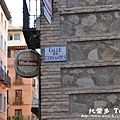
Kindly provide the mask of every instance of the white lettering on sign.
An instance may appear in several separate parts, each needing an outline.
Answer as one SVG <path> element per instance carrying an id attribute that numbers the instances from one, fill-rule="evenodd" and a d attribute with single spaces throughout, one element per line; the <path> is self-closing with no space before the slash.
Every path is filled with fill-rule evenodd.
<path id="1" fill-rule="evenodd" d="M 18 60 L 17 63 L 18 66 L 38 66 L 38 61 L 28 61 Z"/>
<path id="2" fill-rule="evenodd" d="M 61 49 L 63 48 L 49 48 L 49 52 L 61 52 Z"/>
<path id="3" fill-rule="evenodd" d="M 54 47 L 46 47 L 44 50 L 44 62 L 58 62 L 56 61 L 61 62 L 59 61 L 63 62 L 61 61 L 67 61 L 67 47 L 65 46 L 58 46 L 60 47 L 56 46 L 52 46 Z"/>

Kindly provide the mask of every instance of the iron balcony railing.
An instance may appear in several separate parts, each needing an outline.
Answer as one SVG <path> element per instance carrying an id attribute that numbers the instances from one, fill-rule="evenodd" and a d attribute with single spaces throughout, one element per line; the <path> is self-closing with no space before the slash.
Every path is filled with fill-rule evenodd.
<path id="1" fill-rule="evenodd" d="M 8 73 L 7 75 L 6 73 L 2 68 L 1 66 L 0 68 L 0 83 L 1 81 L 4 85 L 9 86 L 11 86 L 11 80 L 9 76 L 8 77 Z"/>
<path id="2" fill-rule="evenodd" d="M 10 84 L 17 85 L 23 85 L 24 83 L 21 76 L 21 78 L 16 78 L 16 80 L 13 76 L 13 82 Z"/>
<path id="3" fill-rule="evenodd" d="M 30 15 L 30 11 L 28 11 L 27 3 L 26 0 L 23 0 L 23 32 L 25 40 L 29 49 L 33 49 L 40 48 L 40 37 L 39 39 L 40 34 L 40 30 L 37 30 L 36 28 L 37 24 L 32 27 L 31 25 L 30 27 L 31 20 L 33 20 L 33 19 L 30 18 L 33 17 L 34 17 L 34 20 L 32 23 L 36 21 L 37 21 L 37 15 Z"/>

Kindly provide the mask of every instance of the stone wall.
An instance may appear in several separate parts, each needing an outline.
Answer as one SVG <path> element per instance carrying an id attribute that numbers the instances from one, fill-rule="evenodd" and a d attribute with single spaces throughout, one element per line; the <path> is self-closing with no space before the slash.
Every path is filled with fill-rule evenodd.
<path id="1" fill-rule="evenodd" d="M 111 13 L 110 11 L 108 12 L 91 13 L 74 14 L 66 15 L 62 15 L 61 18 L 61 36 L 82 36 L 94 34 L 96 35 L 98 34 L 116 32 L 120 32 L 120 12 L 116 11 L 112 11 Z"/>
<path id="2" fill-rule="evenodd" d="M 73 114 L 77 114 L 81 113 L 85 115 L 90 114 L 90 109 L 95 109 L 95 114 L 96 113 L 98 112 L 96 111 L 98 108 L 102 108 L 103 109 L 102 114 L 106 114 L 107 113 L 104 113 L 108 111 L 104 111 L 107 107 L 109 111 L 110 112 L 108 112 L 110 116 L 112 112 L 114 115 L 115 111 L 117 115 L 118 110 L 117 113 L 115 110 L 115 108 L 119 108 L 120 106 L 119 107 L 120 98 L 119 100 L 120 96 L 120 93 L 102 93 L 104 94 L 99 93 L 97 94 L 84 94 L 74 95 L 70 95 L 69 100 L 70 98 L 70 113 Z"/>
<path id="3" fill-rule="evenodd" d="M 88 67 L 82 68 L 76 68 L 66 69 L 62 69 L 61 76 L 62 81 L 61 82 L 62 87 L 83 87 L 88 88 L 96 86 L 118 86 L 116 85 L 120 86 L 120 75 L 119 77 L 120 71 L 120 67 L 118 66 L 105 66 L 103 67 L 92 67 L 86 68 Z"/>
<path id="4" fill-rule="evenodd" d="M 120 81 L 119 83 L 120 77 L 119 78 L 120 70 L 120 59 L 119 61 L 120 53 L 120 28 L 120 1 L 118 0 L 53 0 L 53 9 L 52 24 L 50 25 L 42 14 L 41 19 L 41 35 L 42 61 L 41 71 L 42 75 L 41 77 L 42 91 L 42 119 L 47 120 L 120 120 L 119 113 L 116 118 L 111 116 L 105 117 L 86 117 L 81 115 L 89 115 L 90 110 L 99 108 L 111 111 L 106 115 L 111 115 L 115 112 L 114 108 L 120 108 L 119 104 L 120 100 Z M 44 47 L 53 46 L 59 46 L 62 45 L 67 46 L 68 50 L 68 62 L 56 62 L 44 63 Z"/>
<path id="5" fill-rule="evenodd" d="M 75 61 L 79 60 L 80 61 L 87 60 L 94 61 L 103 59 L 104 60 L 115 59 L 119 59 L 120 55 L 120 45 L 119 40 L 97 40 L 93 41 L 77 42 L 72 42 L 68 43 L 68 49 L 69 61 Z"/>
<path id="6" fill-rule="evenodd" d="M 75 7 L 79 7 L 88 6 L 92 6 L 105 5 L 111 5 L 112 3 L 112 5 L 116 4 L 120 4 L 120 1 L 118 0 L 73 0 L 75 1 L 71 0 L 66 0 L 67 7 L 71 7 L 69 8 Z"/>

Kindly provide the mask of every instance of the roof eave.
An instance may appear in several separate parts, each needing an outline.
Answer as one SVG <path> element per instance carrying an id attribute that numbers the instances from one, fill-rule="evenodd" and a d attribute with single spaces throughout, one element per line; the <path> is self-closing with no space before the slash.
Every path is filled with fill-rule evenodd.
<path id="1" fill-rule="evenodd" d="M 7 6 L 4 0 L 0 0 L 0 4 L 6 16 L 7 20 L 10 20 L 12 18 Z"/>

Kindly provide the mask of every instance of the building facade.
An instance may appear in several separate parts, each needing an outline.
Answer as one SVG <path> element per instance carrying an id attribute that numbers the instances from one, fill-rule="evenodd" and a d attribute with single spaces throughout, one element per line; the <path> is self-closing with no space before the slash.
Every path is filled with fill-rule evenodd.
<path id="1" fill-rule="evenodd" d="M 8 92 L 8 101 L 10 105 L 8 109 L 8 117 L 15 120 L 29 120 L 36 119 L 36 116 L 31 112 L 32 104 L 34 100 L 37 95 L 38 92 L 36 86 L 38 85 L 36 84 L 37 78 L 24 78 L 18 75 L 15 70 L 14 67 L 14 59 L 16 55 L 20 50 L 24 50 L 27 49 L 27 46 L 23 35 L 22 28 L 18 28 L 11 26 L 9 26 L 8 35 L 8 69 L 9 75 L 11 78 L 11 87 Z"/>
<path id="2" fill-rule="evenodd" d="M 9 11 L 4 0 L 3 0 L 1 1 L 0 2 L 0 120 L 6 120 L 7 118 L 7 91 L 10 87 L 10 78 L 7 74 L 7 42 L 8 22 L 11 18 L 10 12 Z"/>
<path id="3" fill-rule="evenodd" d="M 120 63 L 120 25 L 120 0 L 53 0 L 53 7 L 52 22 L 53 23 L 49 24 L 42 13 L 41 18 L 40 28 L 41 32 L 41 36 L 40 36 L 42 52 L 41 65 L 41 91 L 42 89 L 41 109 L 42 119 L 47 120 L 109 120 L 120 120 Z M 44 62 L 44 58 L 45 54 L 44 49 L 47 47 L 51 47 L 54 46 L 60 47 L 61 46 L 66 46 L 68 50 L 67 52 L 68 58 L 67 62 Z M 55 57 L 55 54 L 52 56 Z"/>

